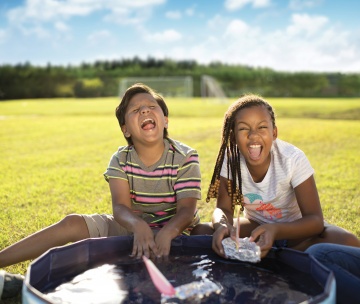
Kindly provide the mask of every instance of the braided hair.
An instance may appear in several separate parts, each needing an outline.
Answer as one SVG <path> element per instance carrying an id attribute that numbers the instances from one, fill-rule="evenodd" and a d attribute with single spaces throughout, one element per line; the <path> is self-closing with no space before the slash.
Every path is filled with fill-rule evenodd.
<path id="1" fill-rule="evenodd" d="M 234 139 L 235 116 L 241 109 L 257 106 L 262 106 L 267 109 L 271 118 L 273 127 L 275 128 L 275 114 L 271 105 L 260 96 L 251 94 L 248 94 L 241 97 L 230 106 L 225 114 L 222 132 L 222 136 L 220 146 L 211 181 L 209 187 L 206 202 L 209 202 L 211 198 L 217 198 L 220 184 L 220 174 L 226 152 L 227 160 L 227 170 L 228 174 L 227 179 L 227 188 L 228 194 L 231 198 L 232 202 L 232 208 L 234 211 L 235 205 L 241 205 L 241 211 L 244 207 L 244 201 L 242 191 L 242 186 L 240 162 L 240 152 Z"/>

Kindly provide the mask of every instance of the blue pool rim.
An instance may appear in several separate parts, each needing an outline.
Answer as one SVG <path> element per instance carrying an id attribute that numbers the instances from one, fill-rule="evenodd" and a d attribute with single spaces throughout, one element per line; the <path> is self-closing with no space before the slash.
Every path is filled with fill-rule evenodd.
<path id="1" fill-rule="evenodd" d="M 107 258 L 114 257 L 121 251 L 132 248 L 133 237 L 117 236 L 118 237 L 95 238 L 86 239 L 72 244 L 51 249 L 29 264 L 22 290 L 22 304 L 28 304 L 51 303 L 39 290 L 53 281 L 58 279 L 71 269 L 72 274 L 79 274 L 99 263 L 99 259 L 105 262 Z M 323 288 L 323 292 L 313 297 L 307 303 L 311 304 L 320 303 L 325 304 L 336 303 L 336 285 L 333 273 L 314 258 L 306 253 L 286 248 L 277 249 L 272 248 L 267 257 L 277 259 L 291 267 L 296 271 L 304 272 L 311 275 L 314 280 Z M 179 236 L 172 241 L 172 246 L 178 246 L 198 248 L 211 248 L 212 236 Z"/>

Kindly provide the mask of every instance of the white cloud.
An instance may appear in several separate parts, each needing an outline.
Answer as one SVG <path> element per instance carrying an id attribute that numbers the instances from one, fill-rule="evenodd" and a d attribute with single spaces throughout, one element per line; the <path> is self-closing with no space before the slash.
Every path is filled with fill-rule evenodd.
<path id="1" fill-rule="evenodd" d="M 23 35 L 24 34 L 26 36 L 36 36 L 36 37 L 41 39 L 45 39 L 53 37 L 53 36 L 49 30 L 40 25 L 36 25 L 32 27 L 28 27 L 23 25 L 20 25 L 19 28 Z"/>
<path id="2" fill-rule="evenodd" d="M 292 24 L 291 25 L 287 27 L 286 31 L 291 35 L 295 35 L 304 33 L 308 35 L 313 35 L 319 32 L 328 22 L 328 18 L 324 16 L 312 16 L 305 14 L 293 14 L 291 20 L 292 20 Z"/>
<path id="3" fill-rule="evenodd" d="M 225 3 L 225 8 L 230 11 L 232 11 L 240 9 L 249 4 L 250 5 L 255 8 L 262 8 L 270 6 L 271 2 L 271 0 L 226 0 Z"/>
<path id="4" fill-rule="evenodd" d="M 54 26 L 57 30 L 61 32 L 65 32 L 69 31 L 69 28 L 64 22 L 58 21 L 56 22 L 55 22 Z"/>
<path id="5" fill-rule="evenodd" d="M 182 39 L 182 34 L 172 29 L 167 29 L 169 30 L 165 30 L 162 32 L 160 32 L 152 34 L 149 33 L 144 36 L 144 39 L 149 42 L 156 42 L 163 43 L 174 42 L 178 41 Z"/>
<path id="6" fill-rule="evenodd" d="M 92 45 L 96 45 L 100 43 L 109 43 L 109 41 L 113 40 L 112 34 L 109 31 L 105 30 L 102 30 L 94 32 L 87 37 L 87 41 Z"/>
<path id="7" fill-rule="evenodd" d="M 250 28 L 246 23 L 241 20 L 234 20 L 230 22 L 225 31 L 225 37 L 228 38 L 238 38 L 241 36 L 249 34 Z"/>
<path id="8" fill-rule="evenodd" d="M 167 17 L 165 18 L 172 19 L 181 19 L 182 15 L 180 11 L 168 11 L 169 12 L 166 12 L 165 16 Z"/>
<path id="9" fill-rule="evenodd" d="M 228 23 L 228 19 L 223 17 L 224 16 L 216 14 L 212 19 L 208 20 L 207 25 L 212 30 L 221 28 L 225 27 Z"/>
<path id="10" fill-rule="evenodd" d="M 7 37 L 7 31 L 2 29 L 0 29 L 0 44 L 6 41 Z"/>
<path id="11" fill-rule="evenodd" d="M 141 8 L 134 10 L 124 7 L 120 7 L 114 9 L 108 14 L 104 17 L 104 20 L 108 22 L 123 25 L 133 25 L 137 26 L 142 24 L 151 17 L 152 11 L 151 13 L 151 9 Z"/>
<path id="12" fill-rule="evenodd" d="M 285 71 L 320 71 L 324 72 L 343 71 L 360 71 L 359 45 L 350 32 L 334 25 L 325 16 L 312 16 L 304 14 L 294 14 L 285 28 L 270 30 L 265 27 L 255 27 L 239 19 L 228 20 L 219 15 L 208 21 L 209 28 L 217 24 L 217 30 L 223 34 L 209 34 L 207 39 L 202 39 L 199 43 L 182 47 L 172 48 L 170 52 L 174 58 L 189 59 L 197 58 L 198 62 L 207 63 L 216 61 L 262 67 L 268 67 Z"/>
<path id="13" fill-rule="evenodd" d="M 323 3 L 323 0 L 290 0 L 289 4 L 289 8 L 293 10 L 311 9 L 320 5 Z"/>
<path id="14" fill-rule="evenodd" d="M 135 11 L 140 9 L 142 11 L 146 10 L 149 11 L 153 7 L 164 3 L 167 0 L 113 0 L 109 1 L 89 0 L 65 0 L 61 1 L 53 0 L 26 0 L 25 5 L 16 7 L 8 12 L 8 18 L 11 23 L 38 22 L 49 22 L 61 19 L 65 19 L 76 16 L 85 16 L 100 10 L 109 11 L 111 15 L 117 15 L 119 12 L 119 17 L 124 17 L 125 14 L 131 15 Z"/>
<path id="15" fill-rule="evenodd" d="M 185 14 L 188 16 L 193 16 L 195 12 L 195 9 L 193 8 L 189 8 L 185 10 Z"/>

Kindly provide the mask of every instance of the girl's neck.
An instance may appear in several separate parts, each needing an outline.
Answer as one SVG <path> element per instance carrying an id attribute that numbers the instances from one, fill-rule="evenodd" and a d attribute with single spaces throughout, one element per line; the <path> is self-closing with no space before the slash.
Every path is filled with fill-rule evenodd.
<path id="1" fill-rule="evenodd" d="M 155 164 L 162 157 L 164 150 L 165 145 L 163 141 L 162 141 L 155 144 L 147 145 L 149 144 L 145 145 L 139 144 L 135 146 L 136 151 L 141 161 L 142 161 L 145 166 L 149 167 Z"/>
<path id="2" fill-rule="evenodd" d="M 269 155 L 269 156 L 266 161 L 266 162 L 258 166 L 251 166 L 247 165 L 249 171 L 251 175 L 253 180 L 255 183 L 259 183 L 262 182 L 266 175 L 270 166 L 271 160 L 271 155 Z"/>

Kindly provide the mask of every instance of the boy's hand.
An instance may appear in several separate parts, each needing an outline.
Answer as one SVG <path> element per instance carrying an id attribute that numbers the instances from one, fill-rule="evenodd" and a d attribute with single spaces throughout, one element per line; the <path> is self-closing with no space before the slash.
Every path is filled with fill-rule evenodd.
<path id="1" fill-rule="evenodd" d="M 149 258 L 152 253 L 156 256 L 158 256 L 158 251 L 154 238 L 154 236 L 153 232 L 146 222 L 142 222 L 144 223 L 139 223 L 134 231 L 134 237 L 133 248 L 132 252 L 130 256 L 140 258 L 144 255 Z"/>
<path id="2" fill-rule="evenodd" d="M 165 231 L 163 227 L 156 235 L 155 238 L 155 242 L 158 250 L 157 253 L 158 253 L 157 257 L 165 257 L 169 255 L 171 246 L 171 241 L 172 239 L 166 231 Z"/>

